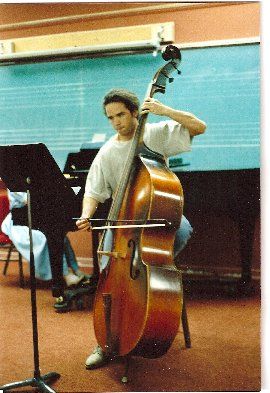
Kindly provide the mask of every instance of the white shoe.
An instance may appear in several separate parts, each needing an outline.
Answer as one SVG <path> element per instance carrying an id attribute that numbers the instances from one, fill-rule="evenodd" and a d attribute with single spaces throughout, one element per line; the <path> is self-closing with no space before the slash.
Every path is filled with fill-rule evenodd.
<path id="1" fill-rule="evenodd" d="M 83 279 L 84 277 L 82 276 L 78 277 L 78 276 L 70 272 L 65 276 L 64 275 L 64 279 L 66 283 L 67 287 L 75 286 L 79 284 Z"/>
<path id="2" fill-rule="evenodd" d="M 86 369 L 95 369 L 103 366 L 104 365 L 108 364 L 110 360 L 110 357 L 103 352 L 102 348 L 98 345 L 94 350 L 89 356 L 86 360 L 85 365 Z"/>

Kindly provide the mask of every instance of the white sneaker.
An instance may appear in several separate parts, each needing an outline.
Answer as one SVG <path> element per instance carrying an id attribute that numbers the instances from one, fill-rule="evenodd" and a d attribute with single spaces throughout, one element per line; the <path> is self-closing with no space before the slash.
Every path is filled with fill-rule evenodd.
<path id="1" fill-rule="evenodd" d="M 103 352 L 102 348 L 98 345 L 94 350 L 89 356 L 86 360 L 85 365 L 86 369 L 95 369 L 103 366 L 104 365 L 108 364 L 110 360 L 110 357 Z"/>
<path id="2" fill-rule="evenodd" d="M 79 284 L 83 279 L 84 277 L 82 276 L 78 277 L 78 276 L 70 272 L 71 273 L 68 273 L 65 277 L 64 275 L 64 279 L 66 283 L 67 287 L 75 286 Z"/>

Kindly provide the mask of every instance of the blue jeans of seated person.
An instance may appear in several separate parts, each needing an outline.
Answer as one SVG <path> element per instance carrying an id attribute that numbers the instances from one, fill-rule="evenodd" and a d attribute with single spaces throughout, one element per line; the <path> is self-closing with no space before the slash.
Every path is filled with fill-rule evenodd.
<path id="1" fill-rule="evenodd" d="M 75 254 L 70 242 L 69 238 L 66 236 L 64 240 L 64 258 L 65 256 L 64 263 L 64 270 L 65 268 L 65 264 L 72 269 L 75 274 L 76 270 L 77 272 L 79 268 Z"/>
<path id="2" fill-rule="evenodd" d="M 180 253 L 185 247 L 193 232 L 193 229 L 191 225 L 187 219 L 183 214 L 182 217 L 180 225 L 176 233 L 174 245 L 174 261 Z"/>
<path id="3" fill-rule="evenodd" d="M 174 260 L 176 259 L 179 254 L 185 247 L 192 234 L 193 230 L 189 222 L 185 216 L 182 216 L 181 222 L 179 227 L 176 233 L 174 245 Z M 104 241 L 103 248 L 105 250 L 110 250 L 112 241 L 112 230 L 107 230 L 106 233 Z M 106 267 L 109 260 L 109 256 L 103 256 L 100 260 L 100 271 L 101 271 Z"/>
<path id="4" fill-rule="evenodd" d="M 13 218 L 14 211 L 25 207 L 27 202 L 27 196 L 26 192 L 13 192 L 8 189 L 8 194 L 10 209 L 11 210 L 2 223 L 2 230 L 13 242 L 16 248 L 24 258 L 28 261 L 30 260 L 29 230 L 26 222 L 25 224 L 17 224 L 13 222 L 14 216 Z M 51 266 L 50 262 L 49 251 L 45 234 L 39 230 L 33 229 L 32 233 L 33 241 L 33 246 L 35 269 L 35 277 L 41 280 L 47 281 L 52 279 Z M 66 236 L 64 242 L 65 251 L 63 258 L 63 275 L 67 275 L 69 271 L 70 266 L 74 272 L 78 270 L 78 266 L 76 258 L 68 238 Z"/>

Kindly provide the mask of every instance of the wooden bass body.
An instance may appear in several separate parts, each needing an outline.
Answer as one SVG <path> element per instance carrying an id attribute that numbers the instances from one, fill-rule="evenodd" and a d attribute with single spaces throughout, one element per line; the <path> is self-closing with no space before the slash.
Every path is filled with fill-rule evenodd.
<path id="1" fill-rule="evenodd" d="M 106 353 L 120 356 L 131 354 L 151 358 L 159 357 L 166 353 L 173 341 L 178 330 L 182 308 L 182 293 L 180 273 L 174 265 L 173 256 L 173 248 L 176 229 L 179 227 L 183 208 L 183 191 L 178 178 L 167 167 L 164 160 L 154 153 L 154 156 L 141 154 L 137 157 L 131 175 L 132 180 L 127 186 L 118 219 L 123 220 L 146 221 L 150 219 L 166 219 L 170 224 L 166 226 L 143 228 L 114 229 L 110 248 L 103 251 L 109 255 L 109 261 L 106 268 L 101 273 L 95 299 L 94 312 L 94 328 L 98 343 Z"/>

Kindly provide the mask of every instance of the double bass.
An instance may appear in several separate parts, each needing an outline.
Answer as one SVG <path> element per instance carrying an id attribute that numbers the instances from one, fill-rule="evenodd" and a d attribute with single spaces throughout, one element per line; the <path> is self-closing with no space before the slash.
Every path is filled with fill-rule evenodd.
<path id="1" fill-rule="evenodd" d="M 158 358 L 168 351 L 178 331 L 183 301 L 180 273 L 174 264 L 173 255 L 173 248 L 176 231 L 180 224 L 184 202 L 182 186 L 174 173 L 170 171 L 163 156 L 149 149 L 142 141 L 147 114 L 142 114 L 139 118 L 138 124 L 124 168 L 107 220 L 108 227 L 104 230 L 98 251 L 99 258 L 106 257 L 109 261 L 100 275 L 94 303 L 94 329 L 97 340 L 103 351 L 110 356 L 119 356 L 134 355 L 149 358 Z M 165 93 L 166 82 L 174 80 L 169 76 L 175 71 L 180 72 L 177 67 L 181 59 L 180 49 L 170 44 L 163 53 L 163 59 L 168 62 L 157 71 L 148 88 L 146 96 L 152 97 L 157 92 Z M 109 244 L 105 241 L 106 237 L 110 238 Z"/>

